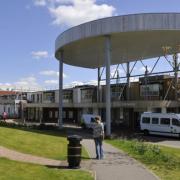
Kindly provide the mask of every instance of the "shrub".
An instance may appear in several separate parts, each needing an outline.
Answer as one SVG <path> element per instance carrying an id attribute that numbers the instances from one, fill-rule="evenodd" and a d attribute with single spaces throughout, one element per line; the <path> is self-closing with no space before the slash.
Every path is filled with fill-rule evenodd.
<path id="1" fill-rule="evenodd" d="M 132 142 L 131 140 L 131 145 L 130 147 L 132 152 L 137 155 L 141 156 L 142 159 L 148 163 L 158 163 L 162 162 L 166 164 L 168 168 L 173 167 L 177 164 L 179 164 L 180 162 L 176 162 L 178 161 L 172 156 L 166 153 L 162 152 L 160 147 L 158 145 L 148 144 L 140 141 L 134 140 Z"/>

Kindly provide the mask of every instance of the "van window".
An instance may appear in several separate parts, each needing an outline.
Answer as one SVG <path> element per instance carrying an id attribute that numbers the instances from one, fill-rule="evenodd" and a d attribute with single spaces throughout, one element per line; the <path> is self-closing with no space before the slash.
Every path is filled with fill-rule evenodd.
<path id="1" fill-rule="evenodd" d="M 179 126 L 180 126 L 180 121 L 178 119 L 174 119 L 173 117 L 172 121 L 172 125 Z"/>
<path id="2" fill-rule="evenodd" d="M 143 117 L 142 119 L 142 123 L 149 124 L 150 122 L 150 117 Z"/>
<path id="3" fill-rule="evenodd" d="M 170 119 L 168 118 L 161 118 L 161 124 L 164 125 L 170 125 Z"/>
<path id="4" fill-rule="evenodd" d="M 91 118 L 91 123 L 95 123 L 95 118 Z"/>
<path id="5" fill-rule="evenodd" d="M 159 118 L 153 117 L 152 120 L 152 124 L 159 124 Z"/>

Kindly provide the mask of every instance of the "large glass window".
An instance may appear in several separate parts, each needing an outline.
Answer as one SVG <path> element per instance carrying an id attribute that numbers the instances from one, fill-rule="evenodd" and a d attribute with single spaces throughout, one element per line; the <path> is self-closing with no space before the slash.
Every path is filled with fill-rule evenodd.
<path id="1" fill-rule="evenodd" d="M 116 100 L 120 99 L 123 94 L 123 92 L 124 88 L 119 86 L 114 86 L 116 87 L 111 87 L 111 98 Z"/>
<path id="2" fill-rule="evenodd" d="M 54 103 L 55 99 L 55 93 L 53 92 L 45 92 L 44 95 L 44 101 Z"/>
<path id="3" fill-rule="evenodd" d="M 64 91 L 63 94 L 63 102 L 72 102 L 73 96 L 73 92 L 71 91 Z"/>
<path id="4" fill-rule="evenodd" d="M 176 126 L 180 126 L 180 121 L 178 119 L 174 119 L 173 117 L 172 121 L 172 125 Z"/>
<path id="5" fill-rule="evenodd" d="M 150 117 L 143 117 L 142 119 L 142 123 L 149 124 L 150 122 Z"/>
<path id="6" fill-rule="evenodd" d="M 69 111 L 69 118 L 72 119 L 73 117 L 73 111 Z"/>
<path id="7" fill-rule="evenodd" d="M 58 111 L 55 111 L 55 118 L 58 118 Z"/>
<path id="8" fill-rule="evenodd" d="M 63 118 L 66 118 L 66 111 L 63 111 Z"/>
<path id="9" fill-rule="evenodd" d="M 53 112 L 51 111 L 49 111 L 49 118 L 53 118 Z"/>
<path id="10" fill-rule="evenodd" d="M 159 96 L 159 94 L 161 86 L 160 84 L 148 84 L 146 85 L 141 85 L 140 88 L 140 95 L 143 96 Z"/>
<path id="11" fill-rule="evenodd" d="M 159 124 L 159 118 L 153 117 L 152 120 L 152 124 Z"/>
<path id="12" fill-rule="evenodd" d="M 93 95 L 93 89 L 84 89 L 82 90 L 81 91 L 81 100 L 84 101 L 92 101 Z"/>
<path id="13" fill-rule="evenodd" d="M 37 102 L 39 102 L 39 94 L 37 94 Z"/>
<path id="14" fill-rule="evenodd" d="M 170 119 L 168 118 L 161 118 L 161 124 L 164 125 L 170 125 Z"/>

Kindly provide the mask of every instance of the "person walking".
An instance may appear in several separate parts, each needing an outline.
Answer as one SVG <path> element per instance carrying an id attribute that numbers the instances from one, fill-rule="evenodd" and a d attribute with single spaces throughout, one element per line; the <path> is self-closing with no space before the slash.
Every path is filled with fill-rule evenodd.
<path id="1" fill-rule="evenodd" d="M 4 110 L 3 115 L 3 120 L 5 121 L 7 118 L 7 114 Z"/>
<path id="2" fill-rule="evenodd" d="M 104 155 L 103 148 L 104 132 L 104 126 L 102 122 L 101 123 L 101 118 L 97 116 L 96 118 L 95 116 L 95 124 L 93 130 L 93 136 L 95 144 L 96 154 L 96 159 L 103 159 Z"/>

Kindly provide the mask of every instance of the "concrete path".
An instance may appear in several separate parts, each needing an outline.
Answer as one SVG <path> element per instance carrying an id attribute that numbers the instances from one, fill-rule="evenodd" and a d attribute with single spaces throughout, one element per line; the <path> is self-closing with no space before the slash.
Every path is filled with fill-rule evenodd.
<path id="1" fill-rule="evenodd" d="M 111 180 L 109 179 L 116 180 L 157 180 L 158 178 L 145 168 L 139 163 L 135 160 L 126 155 L 125 153 L 121 152 L 117 149 L 108 144 L 104 143 L 104 147 L 105 157 L 103 160 L 98 160 L 94 159 L 95 157 L 95 150 L 94 141 L 90 139 L 84 139 L 82 142 L 89 154 L 92 159 L 91 168 L 96 174 L 96 179 L 99 180 Z"/>
<path id="2" fill-rule="evenodd" d="M 61 163 L 61 161 L 49 159 L 47 158 L 39 157 L 32 155 L 22 153 L 12 150 L 8 149 L 4 147 L 0 146 L 0 157 L 4 157 L 9 159 L 12 160 L 24 162 L 37 164 L 42 165 L 55 166 L 59 166 Z"/>

